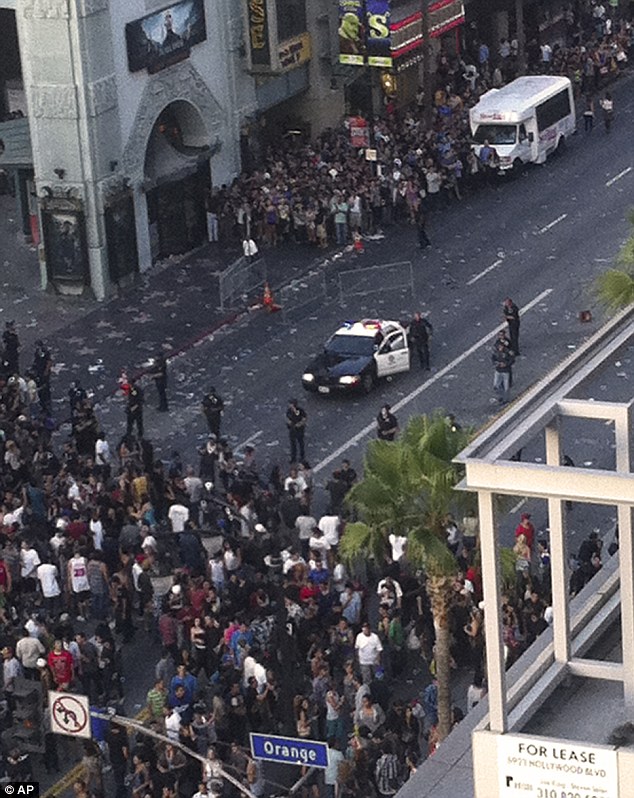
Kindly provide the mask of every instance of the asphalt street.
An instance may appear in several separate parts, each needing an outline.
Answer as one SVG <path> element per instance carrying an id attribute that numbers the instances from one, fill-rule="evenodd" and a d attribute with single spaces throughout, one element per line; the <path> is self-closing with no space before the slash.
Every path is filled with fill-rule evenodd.
<path id="1" fill-rule="evenodd" d="M 611 264 L 629 231 L 627 215 L 633 196 L 631 129 L 633 106 L 628 77 L 615 90 L 617 122 L 609 137 L 599 126 L 590 134 L 577 133 L 565 153 L 507 183 L 501 182 L 432 215 L 429 232 L 434 247 L 420 253 L 413 228 L 388 229 L 385 239 L 367 242 L 365 255 L 347 254 L 324 264 L 326 295 L 320 295 L 318 277 L 304 283 L 313 302 L 292 315 L 251 313 L 171 362 L 170 414 L 161 416 L 148 407 L 154 400 L 152 385 L 147 390 L 146 426 L 165 457 L 176 447 L 188 462 L 204 437 L 205 425 L 198 406 L 202 392 L 212 383 L 226 400 L 224 430 L 236 448 L 254 443 L 262 469 L 289 461 L 284 415 L 287 399 L 296 395 L 308 413 L 307 456 L 322 484 L 343 456 L 360 465 L 365 443 L 373 434 L 373 418 L 384 401 L 395 407 L 401 425 L 411 415 L 441 408 L 453 413 L 463 425 L 479 426 L 500 411 L 493 397 L 489 344 L 502 320 L 501 304 L 508 295 L 522 308 L 521 355 L 515 366 L 513 395 L 520 394 L 595 331 L 604 318 L 592 291 L 592 280 Z M 422 373 L 414 363 L 411 372 L 379 385 L 370 396 L 326 397 L 303 393 L 300 380 L 305 364 L 343 320 L 365 317 L 408 318 L 417 308 L 427 314 L 434 327 L 431 374 Z M 375 292 L 348 298 L 343 307 L 338 302 L 337 273 L 391 262 L 410 259 L 414 267 L 415 294 L 381 284 L 380 272 L 374 279 Z M 107 429 L 121 431 L 124 413 L 121 399 L 102 401 L 99 412 Z M 597 428 L 595 437 L 571 441 L 570 454 L 577 463 L 590 460 L 580 449 L 592 449 L 604 431 Z M 579 321 L 579 311 L 590 308 L 594 321 L 584 324 Z M 540 457 L 537 443 L 533 453 L 529 446 L 524 456 Z M 366 289 L 371 281 L 363 273 L 359 279 Z"/>

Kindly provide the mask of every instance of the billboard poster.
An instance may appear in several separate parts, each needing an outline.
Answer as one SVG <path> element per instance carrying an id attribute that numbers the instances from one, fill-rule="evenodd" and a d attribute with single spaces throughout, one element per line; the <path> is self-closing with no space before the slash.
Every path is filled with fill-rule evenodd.
<path id="1" fill-rule="evenodd" d="M 247 15 L 248 33 L 251 65 L 255 67 L 266 68 L 270 68 L 271 62 L 271 52 L 269 40 L 269 26 L 268 17 L 267 0 L 247 0 Z"/>
<path id="2" fill-rule="evenodd" d="M 182 0 L 182 1 L 145 17 L 136 20 L 127 24 L 125 29 L 129 71 L 134 72 L 146 69 L 150 72 L 156 72 L 188 57 L 192 46 L 202 42 L 206 39 L 206 27 L 204 9 L 204 0 Z"/>
<path id="3" fill-rule="evenodd" d="M 369 66 L 383 67 L 390 68 L 392 64 L 390 30 L 390 0 L 366 0 L 367 50 L 367 62 Z"/>
<path id="4" fill-rule="evenodd" d="M 343 64 L 364 65 L 365 61 L 366 47 L 365 6 L 364 0 L 339 0 L 339 27 L 338 31 L 339 45 L 339 62 Z"/>
<path id="5" fill-rule="evenodd" d="M 85 222 L 83 214 L 69 210 L 43 209 L 42 214 L 45 250 L 48 273 L 51 280 L 79 282 L 87 282 L 88 259 L 86 243 Z"/>

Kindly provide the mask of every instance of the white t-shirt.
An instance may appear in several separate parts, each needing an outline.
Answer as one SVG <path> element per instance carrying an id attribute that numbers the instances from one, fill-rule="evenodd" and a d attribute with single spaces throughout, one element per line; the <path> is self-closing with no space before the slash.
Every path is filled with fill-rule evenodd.
<path id="1" fill-rule="evenodd" d="M 324 536 L 311 536 L 309 540 L 309 547 L 311 551 L 325 552 L 329 551 L 331 547 L 329 543 Z"/>
<path id="2" fill-rule="evenodd" d="M 69 562 L 69 566 L 71 578 L 71 585 L 73 593 L 79 593 L 89 591 L 90 587 L 87 576 L 87 563 L 86 558 L 79 556 L 77 557 L 73 557 Z"/>
<path id="3" fill-rule="evenodd" d="M 284 485 L 284 490 L 288 492 L 290 485 L 294 486 L 296 496 L 301 496 L 308 487 L 304 477 L 299 474 L 295 477 L 288 476 L 285 480 Z"/>
<path id="4" fill-rule="evenodd" d="M 329 543 L 331 547 L 339 545 L 339 537 L 340 519 L 338 515 L 324 515 L 320 520 L 318 526 L 320 530 L 324 533 L 324 539 Z"/>
<path id="5" fill-rule="evenodd" d="M 173 532 L 177 533 L 184 532 L 185 524 L 189 519 L 189 512 L 188 508 L 180 504 L 174 504 L 169 507 L 168 516 L 171 523 Z"/>
<path id="6" fill-rule="evenodd" d="M 370 665 L 377 664 L 379 660 L 379 656 L 383 649 L 381 642 L 377 634 L 373 632 L 368 635 L 361 631 L 356 637 L 355 648 L 358 654 L 360 665 Z"/>
<path id="7" fill-rule="evenodd" d="M 98 439 L 95 444 L 95 461 L 97 465 L 108 465 L 110 461 L 110 448 L 107 440 Z"/>
<path id="8" fill-rule="evenodd" d="M 61 592 L 58 580 L 58 567 L 51 563 L 41 563 L 37 569 L 37 577 L 41 585 L 42 593 L 45 598 L 52 598 L 60 595 Z"/>
<path id="9" fill-rule="evenodd" d="M 36 577 L 36 570 L 41 561 L 37 552 L 35 549 L 32 548 L 20 551 L 21 572 L 21 578 Z"/>
<path id="10" fill-rule="evenodd" d="M 406 536 L 398 536 L 394 534 L 390 534 L 388 538 L 392 549 L 392 560 L 397 563 L 402 557 L 404 553 L 407 540 Z"/>
<path id="11" fill-rule="evenodd" d="M 103 526 L 100 520 L 91 520 L 89 523 L 89 527 L 92 534 L 94 548 L 99 551 L 103 550 L 102 549 L 104 535 Z"/>

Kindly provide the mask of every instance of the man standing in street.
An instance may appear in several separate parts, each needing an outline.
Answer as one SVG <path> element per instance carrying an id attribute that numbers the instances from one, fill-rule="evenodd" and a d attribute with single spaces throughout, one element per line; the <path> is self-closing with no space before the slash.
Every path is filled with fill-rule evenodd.
<path id="1" fill-rule="evenodd" d="M 412 348 L 418 355 L 420 363 L 422 369 L 427 371 L 430 369 L 429 342 L 433 332 L 433 328 L 431 324 L 427 319 L 423 318 L 420 312 L 416 312 L 409 328 L 409 338 Z"/>
<path id="2" fill-rule="evenodd" d="M 167 386 L 167 361 L 163 353 L 159 352 L 154 360 L 151 373 L 152 378 L 154 379 L 158 395 L 158 412 L 168 412 L 168 403 L 166 390 Z"/>
<path id="3" fill-rule="evenodd" d="M 417 219 L 418 233 L 418 244 L 421 249 L 432 246 L 431 242 L 428 236 L 426 228 L 426 216 L 422 208 L 418 213 Z"/>
<path id="4" fill-rule="evenodd" d="M 134 424 L 136 424 L 139 439 L 143 439 L 143 392 L 134 379 L 130 379 L 129 384 L 129 390 L 127 398 L 127 425 L 126 436 L 131 436 Z"/>
<path id="5" fill-rule="evenodd" d="M 18 336 L 15 330 L 15 321 L 7 321 L 5 325 L 5 330 L 2 336 L 3 350 L 3 362 L 5 373 L 8 376 L 19 374 L 19 358 L 20 344 Z"/>
<path id="6" fill-rule="evenodd" d="M 372 632 L 369 623 L 365 622 L 362 626 L 362 630 L 358 634 L 355 641 L 355 648 L 357 655 L 361 673 L 364 684 L 370 684 L 381 661 L 381 653 L 383 649 L 380 639 L 376 633 Z"/>
<path id="7" fill-rule="evenodd" d="M 290 399 L 288 408 L 286 414 L 286 422 L 289 430 L 290 448 L 290 463 L 297 463 L 297 455 L 299 450 L 299 461 L 305 460 L 305 449 L 304 438 L 307 415 L 303 408 L 298 405 L 297 399 Z"/>
<path id="8" fill-rule="evenodd" d="M 512 365 L 514 359 L 512 351 L 502 342 L 497 340 L 494 345 L 493 351 L 491 356 L 494 369 L 494 377 L 493 386 L 494 390 L 498 395 L 498 400 L 500 404 L 508 403 L 510 386 L 510 377 Z"/>
<path id="9" fill-rule="evenodd" d="M 43 411 L 47 415 L 51 413 L 51 396 L 50 377 L 52 369 L 52 357 L 50 352 L 42 340 L 36 340 L 34 357 L 32 369 L 37 386 L 40 405 Z"/>
<path id="10" fill-rule="evenodd" d="M 510 344 L 510 348 L 514 356 L 519 356 L 519 335 L 520 323 L 519 310 L 517 306 L 511 298 L 506 298 L 503 307 L 504 317 L 508 326 Z"/>
<path id="11" fill-rule="evenodd" d="M 202 409 L 208 424 L 209 432 L 219 440 L 220 435 L 220 429 L 224 405 L 223 401 L 212 386 L 204 396 L 202 402 Z"/>

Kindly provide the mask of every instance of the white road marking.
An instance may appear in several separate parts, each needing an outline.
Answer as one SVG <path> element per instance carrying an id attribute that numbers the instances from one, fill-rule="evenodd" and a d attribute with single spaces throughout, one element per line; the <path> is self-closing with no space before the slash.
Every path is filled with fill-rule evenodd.
<path id="1" fill-rule="evenodd" d="M 566 218 L 568 214 L 564 213 L 556 219 L 540 229 L 538 232 L 540 235 L 546 232 L 553 227 L 562 221 Z"/>
<path id="2" fill-rule="evenodd" d="M 479 340 L 431 377 L 392 406 L 392 411 L 397 411 L 406 406 L 414 399 L 444 377 L 485 344 L 490 342 L 493 337 L 501 330 L 506 328 L 507 323 L 503 322 L 483 336 Z M 345 442 L 329 455 L 314 466 L 313 473 L 317 473 L 323 470 L 335 460 L 339 458 L 350 448 L 358 443 L 374 431 L 376 426 L 374 420 Z M 553 289 L 549 288 L 542 292 L 522 308 L 520 312 L 523 315 L 541 302 L 545 298 L 552 293 Z"/>
<path id="3" fill-rule="evenodd" d="M 633 170 L 631 166 L 625 169 L 610 179 L 605 183 L 606 187 L 610 187 L 616 182 L 627 174 Z"/>
<path id="4" fill-rule="evenodd" d="M 526 498 L 523 498 L 509 511 L 511 516 L 517 513 L 521 508 L 523 506 L 526 504 L 527 500 Z"/>
<path id="5" fill-rule="evenodd" d="M 235 446 L 233 451 L 237 453 L 238 452 L 243 450 L 246 446 L 250 445 L 254 445 L 257 441 L 263 434 L 263 430 L 260 430 L 250 436 L 245 440 Z"/>
<path id="6" fill-rule="evenodd" d="M 495 262 L 478 274 L 471 278 L 466 284 L 468 286 L 472 285 L 488 273 L 502 264 L 503 260 L 498 258 Z"/>

